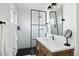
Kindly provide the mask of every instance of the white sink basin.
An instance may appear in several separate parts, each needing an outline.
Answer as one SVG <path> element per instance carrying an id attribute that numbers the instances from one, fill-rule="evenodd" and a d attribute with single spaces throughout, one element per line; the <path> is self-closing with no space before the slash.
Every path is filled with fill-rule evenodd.
<path id="1" fill-rule="evenodd" d="M 38 41 L 46 47 L 49 51 L 54 52 L 60 51 L 68 49 L 71 49 L 75 47 L 73 45 L 69 46 L 64 46 L 65 41 L 64 43 L 63 40 L 57 39 L 51 40 L 53 39 L 47 38 L 37 38 Z"/>

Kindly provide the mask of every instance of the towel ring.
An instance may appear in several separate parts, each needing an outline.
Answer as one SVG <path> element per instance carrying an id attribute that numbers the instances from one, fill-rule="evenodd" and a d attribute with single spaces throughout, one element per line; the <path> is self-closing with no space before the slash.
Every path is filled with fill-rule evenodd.
<path id="1" fill-rule="evenodd" d="M 0 21 L 0 24 L 6 24 L 6 22 L 4 22 Z"/>

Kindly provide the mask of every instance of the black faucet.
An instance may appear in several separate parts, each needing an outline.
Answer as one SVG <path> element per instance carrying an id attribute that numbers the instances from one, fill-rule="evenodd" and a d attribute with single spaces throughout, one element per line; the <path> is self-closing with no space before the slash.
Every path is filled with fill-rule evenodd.
<path id="1" fill-rule="evenodd" d="M 54 34 L 52 37 L 52 40 L 54 40 Z"/>

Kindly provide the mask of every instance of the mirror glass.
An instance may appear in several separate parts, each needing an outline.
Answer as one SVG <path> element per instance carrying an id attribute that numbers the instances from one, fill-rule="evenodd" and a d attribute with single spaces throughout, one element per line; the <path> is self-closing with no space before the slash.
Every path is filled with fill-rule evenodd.
<path id="1" fill-rule="evenodd" d="M 63 10 L 62 4 L 56 4 L 58 5 L 54 6 L 55 7 L 51 9 L 53 10 L 49 11 L 50 20 L 50 24 L 51 32 L 50 30 L 51 34 L 62 35 L 63 35 L 63 21 L 62 23 L 63 16 L 63 12 L 62 8 Z"/>

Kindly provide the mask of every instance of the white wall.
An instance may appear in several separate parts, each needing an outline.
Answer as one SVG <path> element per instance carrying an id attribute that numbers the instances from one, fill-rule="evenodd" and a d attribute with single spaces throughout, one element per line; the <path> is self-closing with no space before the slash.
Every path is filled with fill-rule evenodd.
<path id="1" fill-rule="evenodd" d="M 76 22 L 77 26 L 76 25 L 77 28 L 77 36 L 76 34 L 77 39 L 75 41 L 75 55 L 79 56 L 79 3 L 77 3 L 76 7 L 77 5 L 77 11 L 76 9 L 77 13 L 77 24 Z"/>
<path id="2" fill-rule="evenodd" d="M 17 26 L 17 9 L 15 4 L 13 3 L 11 3 L 10 6 L 10 22 L 16 24 Z"/>
<path id="3" fill-rule="evenodd" d="M 21 11 L 23 10 L 18 10 L 18 18 L 17 23 L 19 27 L 20 25 L 21 30 L 16 31 L 18 32 L 18 48 L 26 48 L 30 47 L 30 11 L 24 11 L 26 10 Z"/>
<path id="4" fill-rule="evenodd" d="M 0 20 L 1 20 L 5 22 L 11 22 L 11 12 L 10 12 L 14 6 L 15 9 L 15 4 L 7 3 L 0 3 Z M 14 10 L 13 9 L 13 11 L 14 11 Z M 17 12 L 17 11 L 16 10 L 16 12 Z"/>
<path id="5" fill-rule="evenodd" d="M 7 22 L 11 21 L 10 20 L 10 4 L 8 3 L 0 3 L 0 20 Z"/>
<path id="6" fill-rule="evenodd" d="M 63 16 L 65 19 L 63 26 L 63 30 L 64 32 L 67 28 L 68 29 L 72 30 L 72 38 L 69 40 L 72 44 L 72 41 L 75 46 L 75 41 L 77 37 L 76 38 L 77 34 L 76 36 L 77 30 L 77 18 L 76 14 L 77 16 L 76 11 L 77 13 L 76 8 L 76 3 L 67 3 L 63 5 Z"/>

